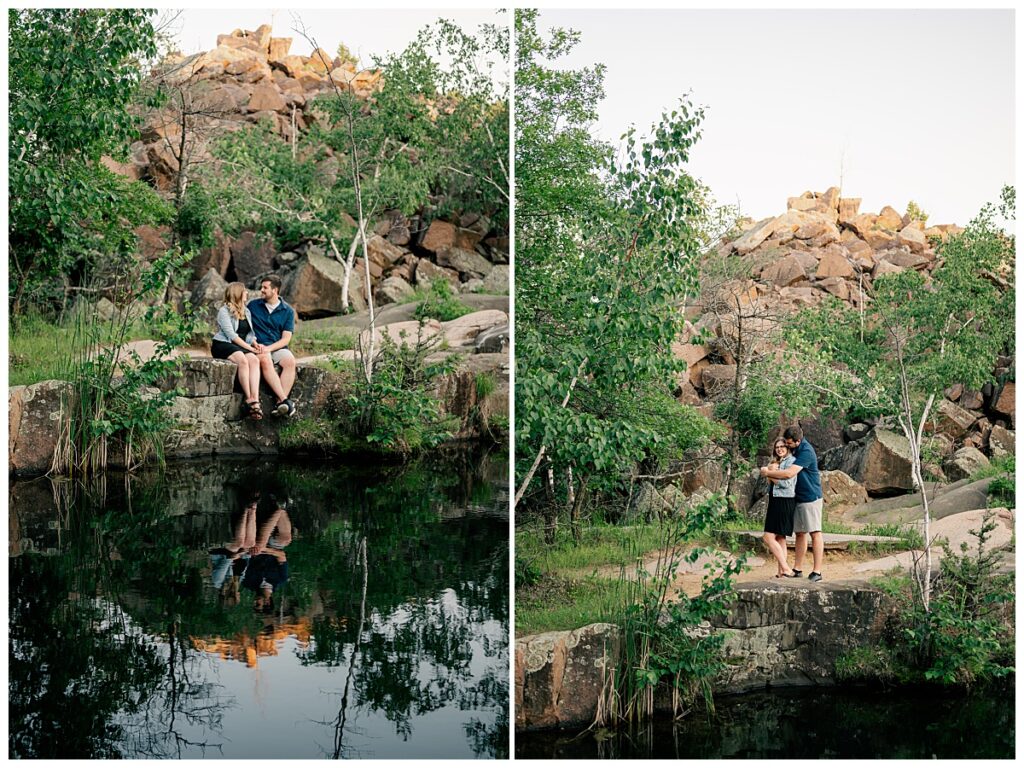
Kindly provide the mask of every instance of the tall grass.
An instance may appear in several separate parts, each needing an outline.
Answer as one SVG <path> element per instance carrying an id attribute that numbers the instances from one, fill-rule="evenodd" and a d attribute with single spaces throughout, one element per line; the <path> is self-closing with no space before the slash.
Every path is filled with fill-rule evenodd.
<path id="1" fill-rule="evenodd" d="M 699 699 L 709 709 L 713 708 L 711 681 L 725 665 L 720 655 L 725 636 L 708 631 L 708 620 L 725 612 L 732 597 L 733 578 L 745 567 L 745 555 L 731 558 L 702 547 L 684 549 L 688 542 L 707 537 L 728 513 L 724 498 L 717 495 L 669 519 L 663 529 L 659 555 L 652 572 L 624 566 L 619 579 L 628 586 L 622 611 L 623 649 L 619 666 L 605 667 L 607 675 L 595 720 L 596 725 L 636 724 L 650 721 L 655 712 L 655 695 L 659 686 L 668 683 L 674 715 L 681 716 L 684 707 Z M 694 563 L 703 555 L 713 555 L 712 562 L 707 566 L 700 594 L 693 598 L 673 588 L 679 568 L 685 562 Z"/>
<path id="2" fill-rule="evenodd" d="M 195 333 L 197 322 L 188 307 L 181 316 L 170 306 L 157 304 L 146 311 L 144 322 L 158 339 L 154 355 L 146 361 L 125 346 L 133 336 L 135 321 L 132 312 L 114 312 L 106 319 L 100 317 L 92 305 L 81 301 L 64 328 L 64 344 L 55 356 L 54 377 L 70 383 L 62 392 L 58 439 L 51 464 L 51 474 L 90 477 L 102 472 L 115 460 L 130 471 L 154 454 L 162 459 L 162 434 L 173 424 L 166 410 L 177 392 L 157 389 L 156 385 L 176 370 L 177 362 L 172 356 L 174 348 L 183 344 Z M 190 257 L 177 251 L 169 251 L 131 279 L 126 272 L 110 289 L 117 306 L 131 306 L 137 301 L 154 301 Z"/>

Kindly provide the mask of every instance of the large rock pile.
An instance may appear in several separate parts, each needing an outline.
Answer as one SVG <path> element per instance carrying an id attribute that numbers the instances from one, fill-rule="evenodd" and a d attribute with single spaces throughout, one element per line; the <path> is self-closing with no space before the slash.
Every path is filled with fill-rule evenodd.
<path id="1" fill-rule="evenodd" d="M 721 243 L 718 256 L 740 260 L 747 274 L 703 279 L 700 303 L 687 309 L 687 326 L 672 350 L 687 365 L 677 382 L 677 398 L 712 416 L 713 403 L 727 397 L 737 384 L 737 363 L 771 359 L 770 334 L 787 316 L 832 296 L 855 307 L 871 302 L 874 280 L 885 274 L 911 269 L 930 274 L 940 262 L 934 245 L 963 230 L 955 225 L 928 226 L 911 212 L 901 215 L 888 205 L 878 213 L 861 213 L 859 198 L 843 198 L 835 188 L 789 198 L 786 213 L 756 222 L 744 221 L 740 235 Z M 995 382 L 976 392 L 953 386 L 934 409 L 925 450 L 929 476 L 952 481 L 967 476 L 993 458 L 1014 452 L 1015 406 L 1014 357 L 1000 358 L 993 373 Z M 801 421 L 805 434 L 817 448 L 823 469 L 843 471 L 873 495 L 900 494 L 911 489 L 909 446 L 904 438 L 876 424 L 843 425 L 827 418 Z"/>
<path id="2" fill-rule="evenodd" d="M 232 130 L 247 122 L 268 121 L 271 127 L 284 138 L 290 138 L 293 130 L 302 131 L 318 121 L 312 100 L 318 95 L 333 89 L 332 82 L 362 98 L 368 98 L 381 86 L 381 70 L 357 70 L 352 64 L 319 49 L 311 56 L 288 55 L 293 38 L 272 38 L 270 25 L 263 25 L 253 31 L 237 30 L 217 37 L 217 47 L 210 51 L 189 56 L 171 55 L 151 74 L 154 82 L 172 90 L 184 93 L 188 111 L 194 115 L 186 130 L 197 128 L 196 121 L 201 115 L 205 132 Z M 147 116 L 140 141 L 133 143 L 130 163 L 114 167 L 137 179 L 149 179 L 159 190 L 174 190 L 179 164 L 172 147 L 182 138 L 182 101 L 173 99 L 165 109 Z M 202 149 L 199 160 L 209 158 Z"/>
<path id="3" fill-rule="evenodd" d="M 815 304 L 829 294 L 858 305 L 864 295 L 870 294 L 872 281 L 880 275 L 912 269 L 924 272 L 931 271 L 936 265 L 934 242 L 962 230 L 954 225 L 928 226 L 909 212 L 902 215 L 888 205 L 879 214 L 859 212 L 860 198 L 841 198 L 838 188 L 833 187 L 821 193 L 805 192 L 799 197 L 789 197 L 786 213 L 754 223 L 736 239 L 723 245 L 723 251 L 749 256 L 757 266 L 756 277 L 792 303 Z"/>
<path id="4" fill-rule="evenodd" d="M 153 72 L 153 81 L 179 95 L 164 108 L 146 116 L 140 139 L 131 146 L 131 162 L 122 164 L 105 157 L 106 166 L 130 178 L 146 181 L 170 195 L 177 189 L 184 130 L 190 167 L 210 161 L 210 140 L 251 123 L 263 121 L 285 140 L 324 119 L 314 99 L 338 86 L 368 100 L 384 85 L 382 70 L 361 69 L 320 49 L 309 56 L 290 55 L 291 38 L 273 38 L 269 24 L 252 31 L 238 30 L 219 36 L 214 50 L 189 56 L 174 55 Z M 456 292 L 508 293 L 508 229 L 494 226 L 487 212 L 466 212 L 448 221 L 432 219 L 429 214 L 407 217 L 397 210 L 387 210 L 371 224 L 372 231 L 367 250 L 374 300 L 381 305 L 398 301 L 436 280 L 446 280 Z M 304 319 L 366 309 L 364 260 L 358 257 L 348 280 L 348 303 L 343 299 L 344 269 L 339 260 L 347 256 L 349 242 L 336 244 L 344 252 L 336 254 L 322 242 L 297 242 L 282 252 L 267 238 L 248 231 L 232 238 L 217 232 L 214 245 L 203 250 L 192 263 L 192 279 L 185 292 L 172 297 L 180 302 L 187 296 L 197 305 L 219 305 L 227 282 L 237 280 L 255 288 L 261 275 L 278 271 L 286 280 L 283 293 Z M 141 250 L 163 251 L 171 241 L 169 229 L 142 228 L 138 231 Z M 324 174 L 338 174 L 339 158 L 327 157 L 323 168 Z"/>

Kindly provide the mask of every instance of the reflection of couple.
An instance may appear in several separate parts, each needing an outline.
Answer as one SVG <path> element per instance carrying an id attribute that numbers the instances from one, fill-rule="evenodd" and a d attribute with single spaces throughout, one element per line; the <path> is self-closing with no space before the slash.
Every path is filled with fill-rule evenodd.
<path id="1" fill-rule="evenodd" d="M 802 576 L 801 568 L 807 548 L 807 536 L 811 537 L 813 557 L 813 569 L 808 578 L 813 582 L 821 581 L 823 554 L 822 520 L 823 498 L 816 453 L 798 425 L 785 428 L 781 437 L 774 442 L 771 462 L 759 471 L 771 484 L 768 508 L 765 520 L 763 539 L 779 565 L 776 578 Z M 796 532 L 795 560 L 793 569 L 788 566 L 786 537 Z"/>
<path id="2" fill-rule="evenodd" d="M 288 564 L 284 549 L 292 542 L 292 528 L 290 519 L 284 505 L 271 497 L 272 510 L 268 515 L 257 514 L 259 496 L 257 492 L 244 509 L 233 516 L 233 539 L 224 546 L 210 550 L 212 562 L 212 583 L 229 605 L 240 602 L 239 585 L 255 592 L 254 609 L 263 613 L 271 613 L 273 609 L 273 594 L 288 580 Z"/>
<path id="3" fill-rule="evenodd" d="M 262 419 L 263 414 L 259 398 L 261 373 L 276 399 L 273 411 L 276 415 L 292 416 L 296 408 L 289 397 L 296 378 L 296 362 L 288 346 L 294 331 L 295 311 L 280 296 L 281 278 L 272 273 L 262 280 L 260 289 L 261 297 L 245 304 L 246 290 L 241 282 L 230 283 L 225 290 L 224 302 L 217 314 L 218 332 L 212 337 L 211 350 L 213 358 L 229 360 L 237 365 L 238 377 L 244 396 L 243 414 L 254 420 Z M 281 365 L 280 376 L 274 365 Z"/>

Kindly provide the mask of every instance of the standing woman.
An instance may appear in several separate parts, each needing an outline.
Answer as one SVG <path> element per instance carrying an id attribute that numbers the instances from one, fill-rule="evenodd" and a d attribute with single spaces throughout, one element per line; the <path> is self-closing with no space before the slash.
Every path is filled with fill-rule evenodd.
<path id="1" fill-rule="evenodd" d="M 215 359 L 225 359 L 235 363 L 238 369 L 238 379 L 245 397 L 242 414 L 259 421 L 263 416 L 259 400 L 260 366 L 258 357 L 260 346 L 252 329 L 252 318 L 245 302 L 246 292 L 243 283 L 231 282 L 225 290 L 224 303 L 218 311 L 217 318 L 218 332 L 213 336 L 211 352 Z"/>
<path id="2" fill-rule="evenodd" d="M 778 567 L 776 578 L 793 577 L 797 575 L 788 565 L 786 538 L 793 534 L 794 525 L 796 477 L 783 480 L 770 479 L 769 501 L 764 526 L 763 540 L 777 561 Z M 778 438 L 773 445 L 773 462 L 768 466 L 772 469 L 786 469 L 795 462 L 784 440 Z"/>

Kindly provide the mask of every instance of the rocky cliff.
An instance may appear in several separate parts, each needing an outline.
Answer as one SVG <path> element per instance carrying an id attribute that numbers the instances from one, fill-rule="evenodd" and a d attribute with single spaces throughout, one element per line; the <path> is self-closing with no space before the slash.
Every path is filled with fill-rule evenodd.
<path id="1" fill-rule="evenodd" d="M 677 398 L 712 416 L 714 404 L 730 395 L 736 377 L 738 358 L 746 363 L 772 353 L 767 346 L 770 331 L 789 315 L 833 297 L 855 308 L 872 303 L 873 281 L 882 275 L 910 269 L 929 274 L 942 263 L 935 246 L 962 229 L 952 224 L 929 226 L 913 205 L 904 215 L 887 205 L 878 213 L 860 211 L 860 198 L 843 198 L 835 187 L 822 192 L 808 192 L 788 199 L 785 213 L 758 221 L 739 221 L 739 232 L 723 240 L 716 254 L 703 263 L 701 300 L 686 309 L 686 328 L 673 347 L 673 353 L 687 364 L 677 383 Z M 1015 359 L 1011 356 L 998 359 L 993 383 L 976 392 L 955 385 L 934 410 L 927 449 L 931 459 L 927 469 L 932 476 L 953 481 L 966 477 L 992 459 L 1015 451 Z M 871 495 L 884 496 L 911 491 L 909 446 L 903 437 L 876 423 L 843 424 L 828 418 L 804 419 L 800 425 L 817 450 L 822 468 L 848 474 Z M 677 485 L 686 496 L 701 488 L 716 489 L 722 476 L 705 462 L 694 466 Z M 742 487 L 751 504 L 757 496 Z M 755 480 L 749 477 L 742 482 L 751 487 Z M 1008 275 L 992 275 L 994 280 L 1004 280 Z"/>
<path id="2" fill-rule="evenodd" d="M 213 50 L 188 56 L 172 55 L 151 73 L 152 84 L 176 96 L 164 107 L 145 114 L 140 139 L 131 146 L 131 161 L 122 164 L 105 157 L 106 166 L 130 178 L 146 181 L 170 196 L 175 194 L 183 164 L 193 169 L 211 161 L 210 146 L 215 138 L 260 120 L 286 141 L 324 119 L 314 102 L 317 96 L 333 91 L 335 84 L 370 102 L 387 75 L 378 69 L 362 69 L 320 48 L 309 57 L 290 54 L 292 38 L 273 36 L 269 24 L 252 31 L 239 30 L 220 35 Z M 446 280 L 456 292 L 508 293 L 509 240 L 507 227 L 493 224 L 494 211 L 461 212 L 448 221 L 433 217 L 431 200 L 425 200 L 420 213 L 410 216 L 389 209 L 371 223 L 372 235 L 368 244 L 369 270 L 375 302 L 380 305 L 399 300 L 435 280 Z M 271 240 L 252 231 L 229 236 L 217 231 L 214 245 L 203 250 L 192 264 L 192 276 L 184 292 L 171 293 L 171 300 L 191 299 L 193 305 L 203 306 L 221 302 L 226 282 L 236 280 L 257 288 L 260 276 L 276 271 L 286 279 L 283 293 L 303 318 L 331 316 L 343 312 L 343 267 L 323 242 L 299 241 L 279 250 Z M 163 251 L 172 242 L 169 228 L 141 227 L 139 231 L 142 255 Z M 348 291 L 348 302 L 354 311 L 366 310 L 363 260 L 359 258 L 352 273 Z"/>

